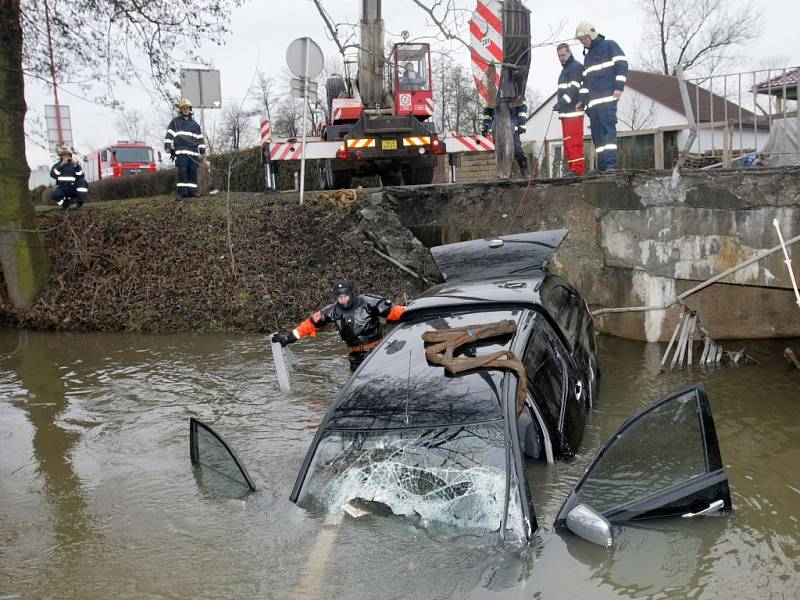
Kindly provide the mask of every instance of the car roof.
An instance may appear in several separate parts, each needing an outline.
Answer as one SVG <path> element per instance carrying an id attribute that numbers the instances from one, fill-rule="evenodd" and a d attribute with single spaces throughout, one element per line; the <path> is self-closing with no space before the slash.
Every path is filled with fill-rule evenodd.
<path id="1" fill-rule="evenodd" d="M 404 318 L 408 320 L 416 318 L 419 313 L 437 309 L 471 308 L 476 311 L 483 304 L 488 308 L 492 305 L 541 305 L 540 287 L 549 274 L 543 271 L 538 271 L 531 276 L 523 278 L 502 278 L 490 281 L 465 281 L 453 283 L 448 282 L 432 287 L 408 304 Z"/>
<path id="2" fill-rule="evenodd" d="M 461 373 L 456 376 L 446 373 L 443 367 L 429 364 L 425 356 L 423 332 L 492 323 L 505 319 L 519 322 L 528 311 L 520 308 L 470 310 L 400 323 L 369 356 L 339 396 L 325 425 L 327 429 L 363 430 L 386 429 L 408 429 L 428 427 L 445 427 L 502 420 L 502 412 L 499 400 L 503 381 L 509 371 L 486 368 Z M 515 333 L 485 340 L 463 350 L 480 355 L 511 349 Z"/>

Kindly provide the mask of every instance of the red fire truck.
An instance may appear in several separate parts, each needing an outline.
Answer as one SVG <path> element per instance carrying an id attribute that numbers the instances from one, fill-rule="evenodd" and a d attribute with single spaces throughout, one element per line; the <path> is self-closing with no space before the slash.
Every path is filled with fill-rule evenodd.
<path id="1" fill-rule="evenodd" d="M 133 141 L 121 140 L 115 144 L 101 149 L 85 157 L 85 176 L 88 181 L 122 176 L 149 171 L 155 172 L 157 168 L 153 148 L 142 141 Z"/>

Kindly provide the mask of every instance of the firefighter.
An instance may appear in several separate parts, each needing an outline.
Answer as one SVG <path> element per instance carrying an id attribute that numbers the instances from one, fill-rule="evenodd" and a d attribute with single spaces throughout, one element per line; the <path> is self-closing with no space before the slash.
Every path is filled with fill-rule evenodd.
<path id="1" fill-rule="evenodd" d="M 575 59 L 568 44 L 562 43 L 557 46 L 557 54 L 562 67 L 558 82 L 557 101 L 553 108 L 557 112 L 561 122 L 563 143 L 568 168 L 566 176 L 583 176 L 585 172 L 584 151 L 584 111 L 577 109 L 579 91 L 583 74 L 583 67 L 580 62 Z"/>
<path id="2" fill-rule="evenodd" d="M 74 199 L 78 207 L 82 207 L 87 198 L 88 186 L 82 168 L 78 162 L 72 160 L 73 151 L 67 146 L 63 145 L 58 148 L 59 161 L 51 167 L 50 176 L 57 181 L 50 198 L 63 208 L 68 208 Z"/>
<path id="3" fill-rule="evenodd" d="M 275 333 L 271 341 L 285 346 L 307 335 L 315 336 L 317 331 L 330 323 L 334 323 L 342 339 L 348 346 L 348 356 L 351 372 L 355 371 L 371 350 L 381 342 L 383 335 L 381 317 L 389 321 L 398 321 L 407 308 L 403 305 L 394 305 L 389 299 L 363 294 L 356 294 L 347 280 L 342 279 L 336 282 L 333 293 L 334 301 L 312 315 L 287 334 Z"/>
<path id="4" fill-rule="evenodd" d="M 198 189 L 198 166 L 200 162 L 200 157 L 205 154 L 206 148 L 200 126 L 193 118 L 191 101 L 183 97 L 178 104 L 179 115 L 174 118 L 168 126 L 164 143 L 165 149 L 175 161 L 177 170 L 176 187 L 176 194 L 179 199 L 199 196 Z"/>
<path id="5" fill-rule="evenodd" d="M 593 25 L 587 22 L 581 22 L 576 29 L 576 37 L 584 47 L 584 61 L 579 103 L 577 108 L 585 108 L 590 121 L 592 139 L 595 146 L 597 170 L 601 172 L 618 169 L 618 160 L 616 130 L 617 116 L 617 103 L 625 87 L 628 64 L 626 57 L 617 43 L 597 33 Z"/>
<path id="6" fill-rule="evenodd" d="M 526 132 L 526 125 L 528 118 L 528 109 L 524 100 L 519 100 L 510 102 L 511 122 L 513 126 L 514 157 L 520 169 L 521 177 L 528 178 L 529 174 L 527 160 L 522 147 L 520 136 Z M 484 107 L 482 116 L 481 135 L 486 136 L 493 131 L 495 107 Z"/>

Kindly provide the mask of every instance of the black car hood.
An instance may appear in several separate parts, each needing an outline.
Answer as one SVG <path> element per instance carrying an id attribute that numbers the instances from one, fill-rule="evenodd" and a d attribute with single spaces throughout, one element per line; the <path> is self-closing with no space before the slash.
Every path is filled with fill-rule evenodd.
<path id="1" fill-rule="evenodd" d="M 552 257 L 568 233 L 568 229 L 559 229 L 502 236 L 497 238 L 488 238 L 439 246 L 431 248 L 432 255 L 443 276 L 448 282 L 470 280 L 494 279 L 504 277 L 526 277 L 537 271 L 544 271 Z"/>

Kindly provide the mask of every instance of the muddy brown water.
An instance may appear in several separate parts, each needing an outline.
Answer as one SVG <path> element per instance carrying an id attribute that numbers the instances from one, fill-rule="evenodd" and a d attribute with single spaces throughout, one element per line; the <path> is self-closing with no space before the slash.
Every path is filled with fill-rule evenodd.
<path id="1" fill-rule="evenodd" d="M 423 528 L 398 517 L 344 518 L 337 524 L 292 505 L 286 500 L 316 425 L 349 372 L 341 346 L 334 334 L 303 341 L 291 347 L 293 394 L 279 394 L 267 339 L 257 335 L 153 335 L 52 333 L 0 329 L 0 599 L 244 598 L 795 598 L 800 597 L 800 371 L 789 370 L 781 357 L 786 341 L 742 343 L 762 364 L 658 374 L 661 346 L 600 337 L 601 397 L 591 416 L 579 456 L 569 463 L 530 466 L 537 483 L 533 492 L 542 530 L 531 547 L 499 542 L 496 534 L 467 535 L 442 527 Z M 736 509 L 726 516 L 622 527 L 612 550 L 602 549 L 551 528 L 556 512 L 594 454 L 624 420 L 656 398 L 700 378 L 706 382 Z M 188 460 L 188 420 L 191 415 L 211 424 L 236 448 L 260 490 L 245 501 L 224 500 L 199 489 Z"/>

